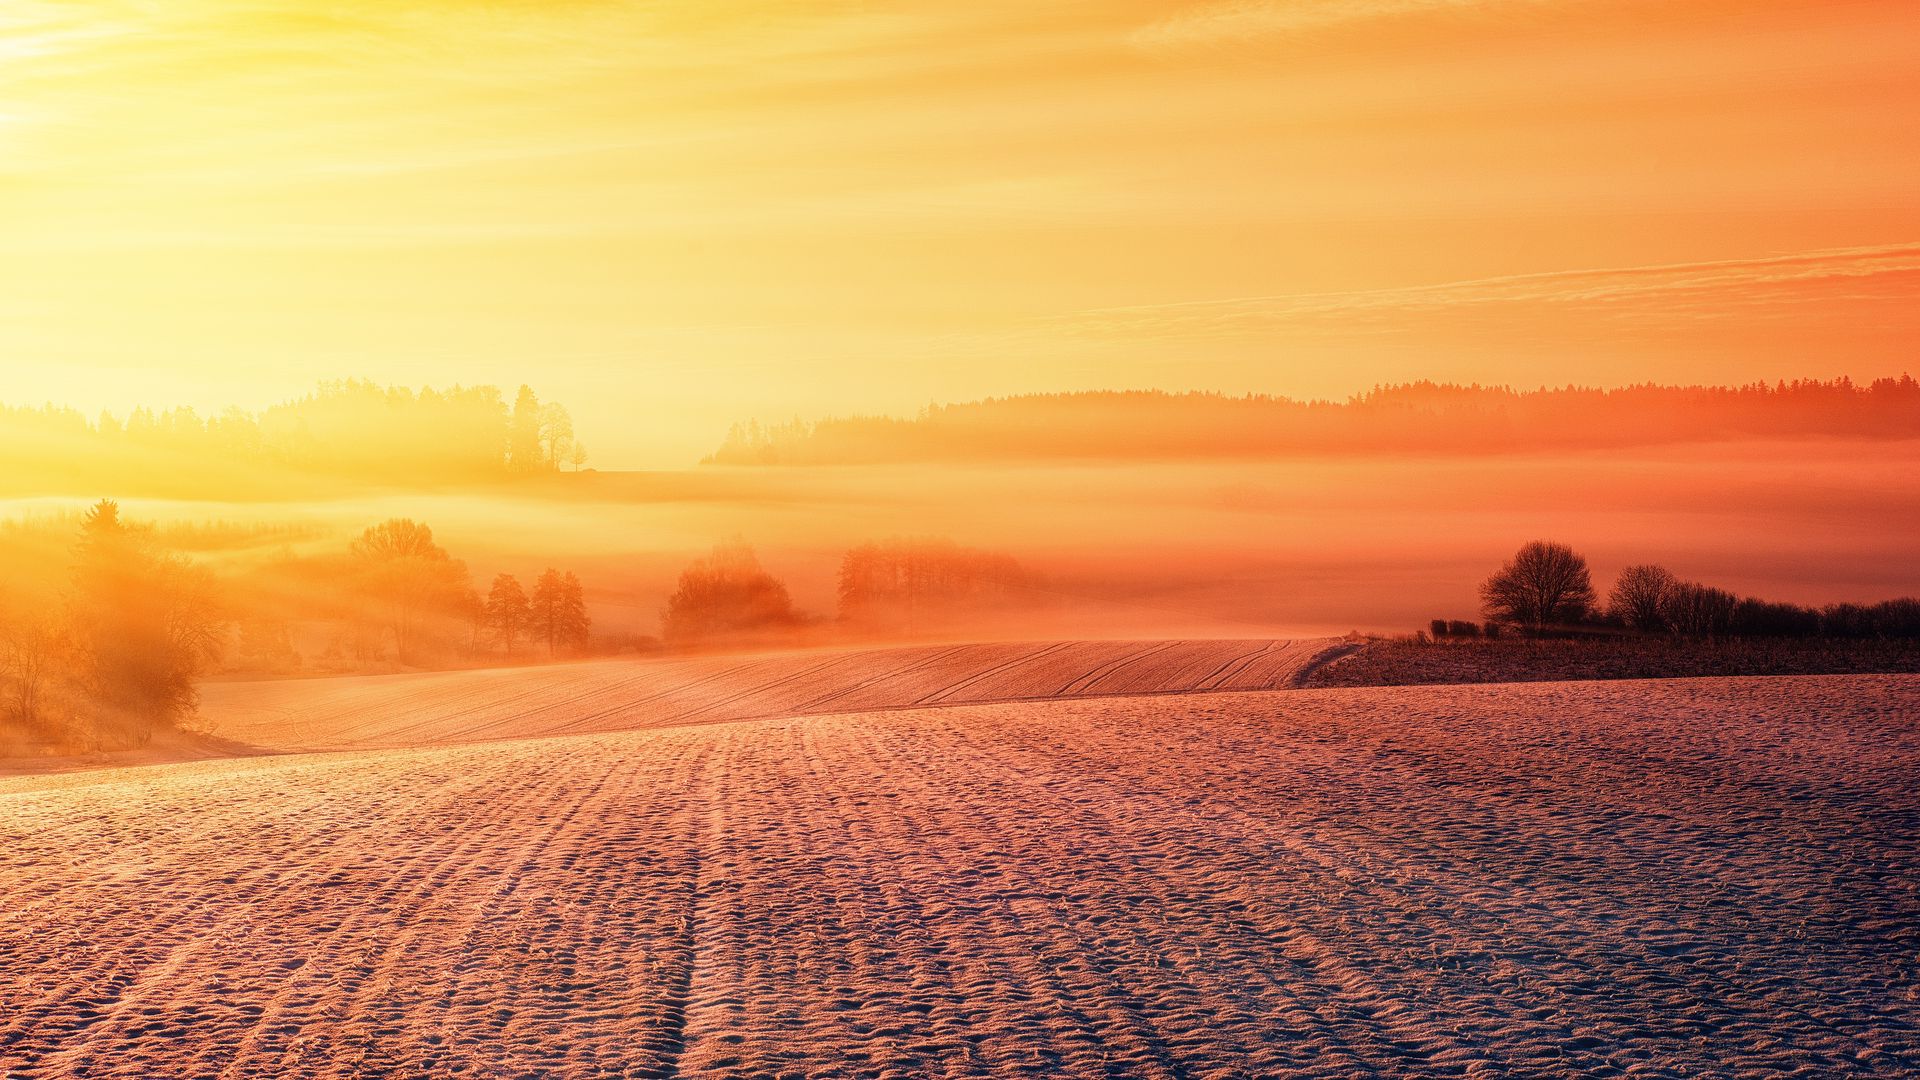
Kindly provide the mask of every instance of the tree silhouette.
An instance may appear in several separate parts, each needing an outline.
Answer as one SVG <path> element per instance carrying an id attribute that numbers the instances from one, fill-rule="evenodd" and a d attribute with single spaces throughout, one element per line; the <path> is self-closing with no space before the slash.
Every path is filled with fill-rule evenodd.
<path id="1" fill-rule="evenodd" d="M 1730 615 L 1729 632 L 1736 637 L 1805 638 L 1818 636 L 1821 625 L 1820 613 L 1816 610 L 1789 603 L 1770 602 L 1751 597 L 1744 597 L 1739 599 Z"/>
<path id="2" fill-rule="evenodd" d="M 556 471 L 567 462 L 573 448 L 574 432 L 570 415 L 565 407 L 557 403 L 549 403 L 541 406 L 538 413 L 540 424 L 540 436 L 545 448 L 544 455 L 545 467 Z"/>
<path id="3" fill-rule="evenodd" d="M 1661 612 L 1666 622 L 1678 634 L 1697 637 L 1721 637 L 1731 632 L 1734 614 L 1738 604 L 1738 597 L 1729 591 L 1693 582 L 1675 583 L 1668 593 Z"/>
<path id="4" fill-rule="evenodd" d="M 1585 617 L 1596 600 L 1586 560 L 1564 544 L 1536 540 L 1523 546 L 1512 559 L 1482 585 L 1483 615 L 1491 620 L 1518 624 L 1538 631 L 1548 626 L 1574 624 Z"/>
<path id="5" fill-rule="evenodd" d="M 588 644 L 591 625 L 584 598 L 584 587 L 576 575 L 570 571 L 563 575 L 561 586 L 561 600 L 560 631 L 562 640 L 582 649 Z"/>
<path id="6" fill-rule="evenodd" d="M 469 633 L 467 652 L 468 656 L 479 656 L 481 649 L 481 641 L 488 624 L 486 598 L 482 597 L 477 590 L 470 587 L 463 590 L 458 602 L 458 610 L 467 622 Z"/>
<path id="7" fill-rule="evenodd" d="M 933 537 L 898 537 L 854 547 L 843 556 L 838 577 L 839 613 L 843 620 L 874 626 L 896 624 L 913 631 L 917 623 L 1004 603 L 1029 580 L 1026 572 L 1008 555 L 961 546 L 949 539 Z"/>
<path id="8" fill-rule="evenodd" d="M 379 620 L 393 635 L 397 656 L 404 662 L 413 656 L 422 617 L 432 612 L 455 612 L 468 586 L 467 568 L 434 542 L 431 528 L 410 519 L 396 518 L 368 528 L 350 549 L 358 569 L 361 590 L 380 613 Z"/>
<path id="9" fill-rule="evenodd" d="M 561 638 L 562 610 L 564 602 L 562 580 L 558 571 L 549 567 L 539 577 L 530 598 L 530 624 L 536 637 L 546 641 L 549 656 L 553 655 Z"/>
<path id="10" fill-rule="evenodd" d="M 539 471 L 544 465 L 540 409 L 539 401 L 529 386 L 521 385 L 518 390 L 509 419 L 507 433 L 507 466 L 512 472 L 527 473 Z"/>
<path id="11" fill-rule="evenodd" d="M 485 604 L 486 620 L 496 639 L 501 642 L 508 655 L 512 655 L 515 643 L 520 635 L 528 626 L 530 618 L 530 605 L 524 590 L 516 578 L 509 574 L 501 573 L 494 578 Z"/>
<path id="12" fill-rule="evenodd" d="M 1670 594 L 1679 581 L 1672 573 L 1657 565 L 1642 564 L 1628 567 L 1622 570 L 1609 596 L 1608 611 L 1630 628 L 1646 632 L 1657 632 L 1667 629 L 1666 608 Z"/>
<path id="13" fill-rule="evenodd" d="M 4 690 L 4 700 L 0 702 L 5 717 L 23 729 L 51 736 L 50 698 L 65 669 L 71 666 L 73 643 L 67 627 L 56 613 L 43 609 L 30 611 L 15 604 L 0 612 L 0 690 Z"/>
<path id="14" fill-rule="evenodd" d="M 663 633 L 668 642 L 683 643 L 747 638 L 795 625 L 799 621 L 786 588 L 763 568 L 748 545 L 737 543 L 717 545 L 709 556 L 694 561 L 683 572 L 663 614 Z"/>
<path id="15" fill-rule="evenodd" d="M 1064 458 L 1091 459 L 1247 458 L 1311 451 L 1320 455 L 1429 450 L 1478 453 L 1773 437 L 1912 438 L 1920 434 L 1920 381 L 1904 376 L 1859 387 L 1846 380 L 1716 386 L 1636 386 L 1605 390 L 1572 386 L 1531 390 L 1421 382 L 1379 387 L 1339 403 L 1268 396 L 1156 391 L 1102 391 L 1018 395 L 927 407 L 916 417 L 855 416 L 776 425 L 735 424 L 707 462 L 736 465 L 796 465 Z"/>
<path id="16" fill-rule="evenodd" d="M 116 502 L 102 499 L 85 515 L 76 551 L 71 608 L 87 694 L 101 713 L 100 726 L 115 728 L 131 741 L 144 744 L 156 729 L 190 716 L 198 704 L 196 678 L 219 653 L 224 625 L 209 576 L 184 560 L 159 552 L 148 529 L 123 522 Z"/>
<path id="17" fill-rule="evenodd" d="M 583 585 L 571 571 L 563 575 L 550 567 L 537 580 L 530 602 L 530 624 L 537 635 L 546 641 L 550 657 L 562 647 L 580 647 L 586 644 L 590 622 L 585 609 Z"/>

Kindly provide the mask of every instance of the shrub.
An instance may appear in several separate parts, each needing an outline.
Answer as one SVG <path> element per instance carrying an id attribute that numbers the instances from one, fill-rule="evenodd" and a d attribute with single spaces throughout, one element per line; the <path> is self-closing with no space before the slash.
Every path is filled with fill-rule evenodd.
<path id="1" fill-rule="evenodd" d="M 1873 636 L 1873 622 L 1870 610 L 1862 605 L 1849 603 L 1827 605 L 1821 612 L 1821 632 L 1824 636 L 1845 639 L 1861 639 Z"/>
<path id="2" fill-rule="evenodd" d="M 1871 621 L 1878 635 L 1885 638 L 1902 639 L 1920 639 L 1920 599 L 1904 597 L 1879 603 L 1871 609 Z"/>
<path id="3" fill-rule="evenodd" d="M 1820 631 L 1820 616 L 1817 611 L 1787 603 L 1773 603 L 1749 597 L 1740 599 L 1735 605 L 1731 614 L 1730 630 L 1736 637 L 1816 637 Z"/>

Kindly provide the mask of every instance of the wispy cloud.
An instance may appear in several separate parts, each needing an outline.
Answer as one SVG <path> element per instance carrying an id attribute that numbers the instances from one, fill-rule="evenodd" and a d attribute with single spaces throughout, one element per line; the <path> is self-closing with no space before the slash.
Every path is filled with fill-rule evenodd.
<path id="1" fill-rule="evenodd" d="M 1831 289 L 1872 283 L 1911 293 L 1920 287 L 1898 276 L 1920 274 L 1920 242 L 1782 254 L 1763 258 L 1573 270 L 1486 278 L 1390 289 L 1262 296 L 1089 310 L 1062 318 L 1082 328 L 1134 334 L 1157 331 L 1171 333 L 1245 329 L 1296 322 L 1375 319 L 1424 312 L 1505 305 L 1600 305 L 1713 314 L 1762 300 L 1770 304 L 1831 298 Z"/>
<path id="2" fill-rule="evenodd" d="M 1191 8 L 1142 28 L 1134 34 L 1134 44 L 1154 51 L 1225 45 L 1300 34 L 1349 23 L 1484 7 L 1493 2 L 1508 5 L 1537 3 L 1541 0 L 1231 0 Z"/>

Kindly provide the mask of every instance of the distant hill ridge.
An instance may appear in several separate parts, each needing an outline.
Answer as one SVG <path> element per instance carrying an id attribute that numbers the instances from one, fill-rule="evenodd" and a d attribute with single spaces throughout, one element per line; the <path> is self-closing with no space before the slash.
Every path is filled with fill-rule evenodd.
<path id="1" fill-rule="evenodd" d="M 1882 440 L 1920 438 L 1920 382 L 1904 374 L 1860 385 L 1847 378 L 1720 386 L 1637 385 L 1613 389 L 1569 387 L 1521 391 L 1505 387 L 1420 382 L 1380 387 L 1342 402 L 1297 400 L 1277 396 L 1136 390 L 1024 395 L 929 407 L 913 418 L 859 416 L 769 425 L 738 423 L 705 463 L 723 465 L 794 465 L 1050 459 L 1161 460 L 1276 457 L 1307 453 L 1499 453 L 1759 439 L 1845 438 Z"/>
<path id="2" fill-rule="evenodd" d="M 540 400 L 525 384 L 510 398 L 492 385 L 408 388 L 349 378 L 323 382 L 304 396 L 254 412 L 233 407 L 205 417 L 189 407 L 166 409 L 136 408 L 122 417 L 105 412 L 91 418 L 72 407 L 0 405 L 0 494 L 30 495 L 109 491 L 130 495 L 170 497 L 235 497 L 314 489 L 403 488 L 490 481 L 555 472 L 585 462 L 565 406 Z"/>

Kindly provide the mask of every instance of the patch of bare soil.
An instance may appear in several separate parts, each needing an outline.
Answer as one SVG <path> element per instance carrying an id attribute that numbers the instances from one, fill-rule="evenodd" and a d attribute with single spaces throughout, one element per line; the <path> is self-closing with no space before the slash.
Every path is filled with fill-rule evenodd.
<path id="1" fill-rule="evenodd" d="M 1920 1071 L 1920 678 L 1844 677 L 1410 688 L 1115 698 L 869 712 L 429 748 L 219 761 L 0 782 L 0 1071 L 11 1077 L 683 1076 L 794 1077 L 1898 1076 Z"/>

